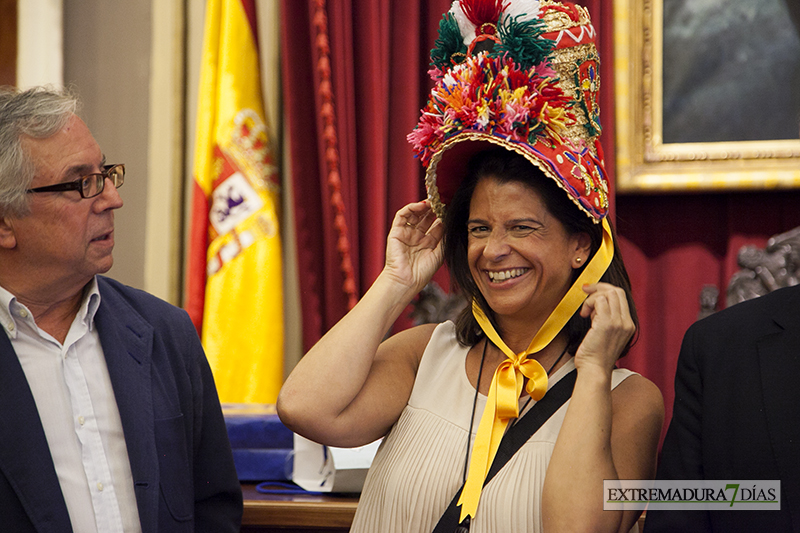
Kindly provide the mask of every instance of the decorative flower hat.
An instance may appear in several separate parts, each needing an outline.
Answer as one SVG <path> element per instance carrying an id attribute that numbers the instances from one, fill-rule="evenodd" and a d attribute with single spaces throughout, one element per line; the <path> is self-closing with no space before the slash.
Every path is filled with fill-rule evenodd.
<path id="1" fill-rule="evenodd" d="M 432 69 L 428 72 L 436 83 L 417 126 L 407 137 L 426 169 L 426 186 L 433 209 L 440 218 L 464 176 L 470 155 L 494 144 L 521 154 L 564 189 L 581 210 L 599 223 L 608 213 L 607 181 L 599 139 L 601 130 L 598 105 L 599 77 L 599 58 L 595 44 L 595 32 L 586 9 L 570 3 L 547 0 L 456 0 L 440 22 L 439 36 L 431 53 Z"/>

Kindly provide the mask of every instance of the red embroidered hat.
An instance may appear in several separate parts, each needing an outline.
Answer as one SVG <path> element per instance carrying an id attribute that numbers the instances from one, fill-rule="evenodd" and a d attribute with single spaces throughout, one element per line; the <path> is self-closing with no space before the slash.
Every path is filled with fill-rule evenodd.
<path id="1" fill-rule="evenodd" d="M 595 32 L 586 9 L 568 2 L 545 0 L 456 0 L 440 22 L 439 36 L 431 53 L 432 67 L 429 73 L 436 83 L 416 128 L 407 137 L 426 169 L 426 185 L 431 206 L 440 218 L 464 176 L 470 155 L 490 146 L 499 145 L 523 155 L 569 194 L 574 203 L 598 224 L 608 213 L 607 181 L 599 139 L 601 131 L 597 99 L 600 86 L 599 59 L 595 44 Z"/>

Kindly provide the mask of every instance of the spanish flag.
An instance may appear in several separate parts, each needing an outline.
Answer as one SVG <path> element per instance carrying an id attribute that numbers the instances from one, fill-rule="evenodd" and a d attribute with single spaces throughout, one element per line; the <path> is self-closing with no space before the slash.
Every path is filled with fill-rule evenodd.
<path id="1" fill-rule="evenodd" d="M 283 380 L 283 306 L 280 238 L 278 220 L 279 193 L 277 168 L 274 163 L 261 93 L 254 0 L 207 0 L 194 160 L 194 185 L 188 261 L 186 308 L 199 332 L 213 373 L 221 402 L 237 403 L 274 403 Z"/>

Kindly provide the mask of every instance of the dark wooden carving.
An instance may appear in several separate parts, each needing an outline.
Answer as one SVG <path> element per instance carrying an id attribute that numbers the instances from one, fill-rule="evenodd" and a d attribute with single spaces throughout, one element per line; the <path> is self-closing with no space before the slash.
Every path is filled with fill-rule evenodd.
<path id="1" fill-rule="evenodd" d="M 800 227 L 785 233 L 772 237 L 763 250 L 752 246 L 742 247 L 737 258 L 741 270 L 732 277 L 727 290 L 726 303 L 728 307 L 737 303 L 760 296 L 779 288 L 796 285 L 800 278 Z"/>
<path id="2" fill-rule="evenodd" d="M 764 249 L 749 245 L 741 248 L 737 257 L 737 262 L 740 268 L 731 278 L 727 288 L 725 306 L 729 307 L 743 301 L 758 297 L 780 288 L 796 285 L 800 282 L 800 227 L 770 238 Z M 705 286 L 700 292 L 700 312 L 697 319 L 707 316 L 717 310 L 718 302 L 718 289 L 713 286 Z"/>
<path id="3" fill-rule="evenodd" d="M 466 307 L 467 303 L 464 297 L 457 293 L 447 293 L 435 282 L 431 281 L 422 290 L 412 304 L 411 318 L 416 325 L 430 323 L 439 323 L 448 320 L 455 320 L 460 312 Z"/>

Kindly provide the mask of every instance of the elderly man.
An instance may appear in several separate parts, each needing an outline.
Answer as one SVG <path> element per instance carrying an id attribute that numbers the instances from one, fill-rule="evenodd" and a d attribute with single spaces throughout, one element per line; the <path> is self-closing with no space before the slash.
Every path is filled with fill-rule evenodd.
<path id="1" fill-rule="evenodd" d="M 18 532 L 141 532 L 238 531 L 242 509 L 242 497 L 213 380 L 194 328 L 184 312 L 152 296 L 99 275 L 111 267 L 114 242 L 114 213 L 123 203 L 117 189 L 124 183 L 124 165 L 107 165 L 103 153 L 84 122 L 75 114 L 76 100 L 68 94 L 40 87 L 23 92 L 0 88 L 0 322 L 6 334 L 0 336 L 0 530 Z"/>

